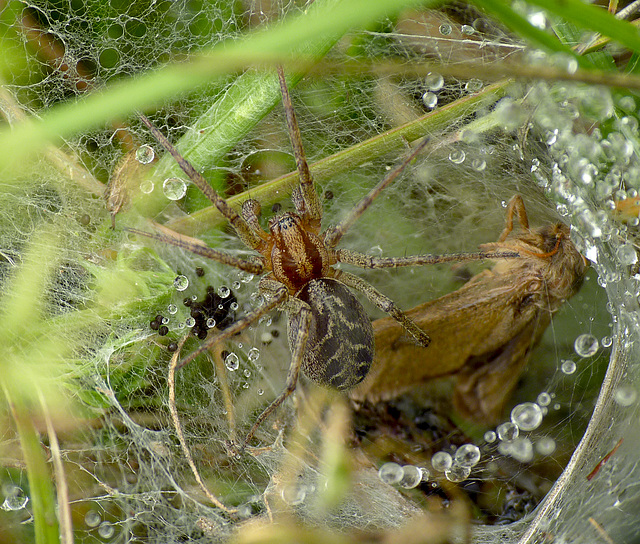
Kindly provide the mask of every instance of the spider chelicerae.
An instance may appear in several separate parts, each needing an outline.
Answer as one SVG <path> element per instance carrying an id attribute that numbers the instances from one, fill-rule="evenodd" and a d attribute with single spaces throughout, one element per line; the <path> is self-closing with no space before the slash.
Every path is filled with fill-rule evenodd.
<path id="1" fill-rule="evenodd" d="M 370 319 L 350 288 L 362 293 L 372 302 L 399 322 L 419 345 L 427 347 L 430 340 L 427 332 L 422 330 L 399 309 L 393 301 L 360 277 L 333 267 L 338 263 L 346 263 L 363 269 L 390 268 L 489 258 L 518 257 L 517 253 L 500 252 L 494 253 L 481 252 L 446 255 L 421 255 L 383 258 L 336 247 L 344 235 L 379 195 L 421 151 L 427 143 L 426 139 L 412 150 L 401 163 L 351 209 L 337 225 L 321 230 L 322 208 L 305 156 L 300 134 L 283 71 L 280 67 L 278 73 L 287 125 L 299 174 L 299 185 L 293 190 L 291 198 L 296 212 L 285 212 L 270 219 L 267 232 L 259 225 L 260 203 L 252 199 L 244 201 L 240 215 L 214 190 L 194 167 L 184 159 L 160 131 L 145 116 L 141 119 L 161 145 L 170 153 L 190 179 L 230 223 L 243 243 L 257 253 L 254 257 L 242 258 L 168 234 L 148 233 L 133 228 L 129 231 L 186 249 L 194 253 L 262 277 L 258 286 L 266 302 L 218 334 L 210 337 L 179 363 L 178 367 L 184 366 L 213 345 L 234 336 L 275 308 L 285 310 L 288 315 L 288 336 L 291 352 L 291 360 L 284 389 L 259 416 L 240 446 L 244 448 L 251 440 L 261 424 L 296 388 L 300 371 L 316 383 L 342 391 L 352 389 L 366 377 L 374 357 L 374 337 Z"/>

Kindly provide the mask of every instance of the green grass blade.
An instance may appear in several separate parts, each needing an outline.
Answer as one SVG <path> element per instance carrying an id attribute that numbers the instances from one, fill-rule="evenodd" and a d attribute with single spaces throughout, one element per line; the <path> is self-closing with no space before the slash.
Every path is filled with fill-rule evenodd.
<path id="1" fill-rule="evenodd" d="M 635 26 L 626 21 L 618 19 L 604 8 L 578 0 L 530 0 L 530 3 L 534 4 L 569 21 L 573 22 L 576 26 L 591 30 L 608 37 L 632 51 L 640 52 L 640 34 Z"/>
<path id="2" fill-rule="evenodd" d="M 475 0 L 476 5 L 480 6 L 497 18 L 503 24 L 529 42 L 548 51 L 567 54 L 575 58 L 583 68 L 591 66 L 589 62 L 580 57 L 568 46 L 559 41 L 556 37 L 541 29 L 534 26 L 525 18 L 514 10 L 509 4 L 499 0 Z"/>
<path id="3" fill-rule="evenodd" d="M 82 98 L 52 107 L 42 115 L 41 121 L 28 126 L 17 127 L 13 130 L 5 129 L 0 132 L 0 166 L 1 170 L 18 169 L 47 143 L 98 127 L 115 118 L 121 118 L 181 93 L 189 91 L 216 78 L 255 63 L 257 57 L 285 59 L 293 53 L 309 56 L 320 44 L 324 45 L 329 37 L 339 37 L 352 28 L 365 26 L 386 15 L 390 15 L 409 5 L 418 4 L 418 0 L 408 0 L 400 4 L 394 0 L 355 0 L 340 2 L 333 0 L 319 0 L 303 15 L 287 18 L 281 24 L 249 33 L 243 40 L 229 40 L 218 44 L 209 51 L 187 62 L 171 65 L 125 81 L 117 82 Z"/>

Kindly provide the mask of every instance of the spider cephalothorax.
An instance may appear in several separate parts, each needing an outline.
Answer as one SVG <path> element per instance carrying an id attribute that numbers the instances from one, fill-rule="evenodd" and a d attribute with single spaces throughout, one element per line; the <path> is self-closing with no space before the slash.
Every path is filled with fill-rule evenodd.
<path id="1" fill-rule="evenodd" d="M 294 213 L 285 213 L 271 219 L 269 223 L 273 246 L 270 253 L 266 268 L 271 268 L 275 279 L 288 287 L 289 293 L 293 295 L 312 279 L 330 275 L 330 265 L 336 263 L 335 259 L 331 260 L 329 252 L 320 237 L 312 231 L 306 229 L 300 216 Z"/>

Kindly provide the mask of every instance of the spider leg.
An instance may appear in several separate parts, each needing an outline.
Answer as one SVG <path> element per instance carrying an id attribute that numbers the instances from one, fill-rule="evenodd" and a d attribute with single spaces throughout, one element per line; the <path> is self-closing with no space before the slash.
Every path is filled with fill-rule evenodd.
<path id="1" fill-rule="evenodd" d="M 256 250 L 260 243 L 260 239 L 250 228 L 243 219 L 209 184 L 204 178 L 178 151 L 168 140 L 150 121 L 146 116 L 140 114 L 140 118 L 156 139 L 175 160 L 180 167 L 190 179 L 231 224 L 244 244 Z"/>
<path id="2" fill-rule="evenodd" d="M 429 141 L 426 137 L 403 161 L 400 165 L 387 174 L 380 183 L 376 186 L 364 197 L 358 202 L 344 219 L 335 226 L 326 230 L 324 240 L 326 245 L 331 248 L 335 247 L 343 236 L 355 222 L 367 209 L 385 188 L 386 188 L 400 175 L 412 160 L 422 151 Z"/>
<path id="3" fill-rule="evenodd" d="M 490 259 L 517 258 L 521 256 L 518 252 L 512 251 L 482 252 L 483 251 L 476 252 L 438 255 L 428 254 L 403 257 L 376 257 L 366 254 L 344 249 L 339 249 L 334 251 L 335 256 L 338 261 L 356 266 L 365 269 L 394 268 L 412 266 L 420 266 L 430 264 L 439 264 L 453 262 L 459 262 Z"/>
<path id="4" fill-rule="evenodd" d="M 196 254 L 224 264 L 229 265 L 252 274 L 257 275 L 261 274 L 264 270 L 262 262 L 255 260 L 247 260 L 233 256 L 221 251 L 213 249 L 201 242 L 189 237 L 176 233 L 165 227 L 156 226 L 163 229 L 164 233 L 151 233 L 133 228 L 126 228 L 127 231 L 171 245 L 181 248 Z"/>
<path id="5" fill-rule="evenodd" d="M 322 207 L 316 191 L 314 182 L 310 173 L 303 146 L 299 128 L 293 107 L 282 67 L 278 67 L 278 76 L 280 84 L 289 135 L 293 149 L 300 180 L 300 199 L 293 199 L 298 213 L 309 227 L 316 233 L 320 233 L 320 227 L 322 216 Z"/>
<path id="6" fill-rule="evenodd" d="M 506 225 L 499 238 L 498 243 L 504 242 L 513 229 L 513 219 L 515 214 L 517 213 L 521 227 L 525 231 L 529 231 L 529 225 L 526 211 L 522 197 L 519 195 L 514 195 L 509 202 L 507 206 L 506 217 Z"/>
<path id="7" fill-rule="evenodd" d="M 356 289 L 361 292 L 380 309 L 387 313 L 402 325 L 414 338 L 422 347 L 427 347 L 431 341 L 429 336 L 396 305 L 393 300 L 380 292 L 366 281 L 357 276 L 341 270 L 336 270 L 335 279 L 340 281 L 349 287 Z"/>
<path id="8" fill-rule="evenodd" d="M 283 285 L 272 298 L 265 304 L 249 313 L 245 317 L 240 319 L 220 333 L 207 339 L 195 350 L 186 357 L 180 361 L 176 368 L 179 369 L 195 359 L 201 353 L 207 350 L 217 343 L 225 340 L 234 336 L 245 329 L 258 319 L 272 310 L 286 300 L 289 295 L 285 287 Z"/>
<path id="9" fill-rule="evenodd" d="M 284 389 L 259 416 L 249 432 L 246 436 L 242 445 L 242 449 L 248 445 L 257 430 L 270 414 L 280 406 L 296 389 L 311 324 L 312 315 L 311 310 L 306 303 L 291 297 L 290 302 L 298 307 L 294 311 L 298 312 L 300 316 L 300 324 L 291 349 L 292 353 L 290 366 L 288 372 Z"/>

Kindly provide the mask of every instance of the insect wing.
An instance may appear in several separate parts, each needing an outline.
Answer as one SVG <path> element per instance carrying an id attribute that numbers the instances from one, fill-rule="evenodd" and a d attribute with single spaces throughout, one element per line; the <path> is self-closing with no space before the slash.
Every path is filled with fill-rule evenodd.
<path id="1" fill-rule="evenodd" d="M 354 393 L 354 397 L 372 400 L 391 398 L 429 379 L 457 373 L 473 360 L 480 366 L 489 363 L 492 355 L 499 353 L 504 347 L 506 341 L 526 330 L 539 311 L 529 293 L 523 293 L 509 278 L 487 270 L 476 276 L 459 290 L 411 309 L 406 314 L 431 336 L 431 344 L 426 348 L 416 345 L 395 320 L 388 318 L 376 320 L 373 325 L 376 345 L 376 356 L 369 377 Z"/>

